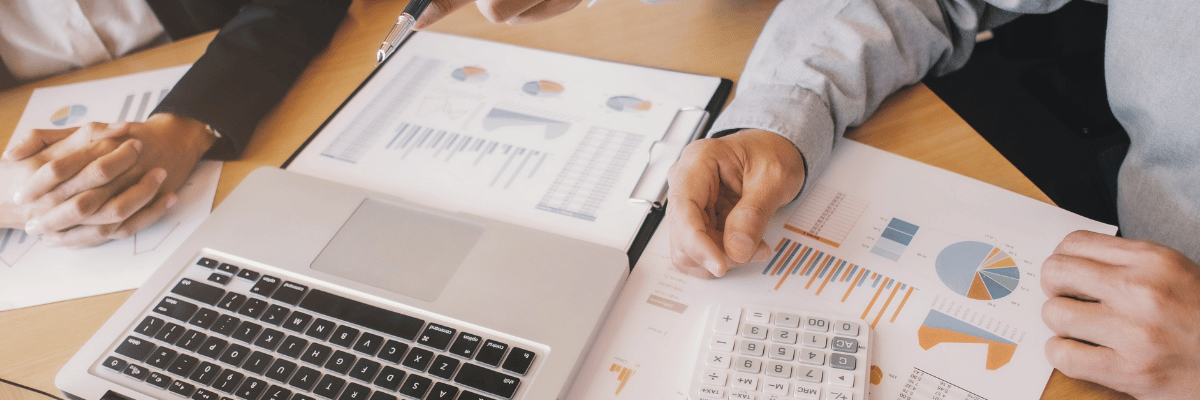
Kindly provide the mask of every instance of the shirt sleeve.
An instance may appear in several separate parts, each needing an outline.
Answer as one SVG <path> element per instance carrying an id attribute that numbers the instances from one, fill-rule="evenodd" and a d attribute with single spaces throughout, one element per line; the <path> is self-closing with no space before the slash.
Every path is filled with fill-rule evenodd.
<path id="1" fill-rule="evenodd" d="M 222 136 L 206 154 L 205 158 L 234 159 L 242 152 L 261 119 L 277 104 L 312 59 L 327 46 L 349 7 L 350 0 L 254 0 L 241 7 L 238 12 L 217 34 L 202 57 L 195 63 L 157 107 L 154 112 L 167 112 L 189 117 L 208 124 Z"/>
<path id="2" fill-rule="evenodd" d="M 869 117 L 887 96 L 905 86 L 915 83 L 928 73 L 943 74 L 961 67 L 968 60 L 977 33 L 1013 19 L 1023 13 L 1052 11 L 1068 0 L 990 0 L 996 3 L 1008 3 L 1001 8 L 979 0 L 783 0 L 774 11 L 757 41 L 739 81 L 734 99 L 715 122 L 710 134 L 714 137 L 749 128 L 765 130 L 784 136 L 797 146 L 804 158 L 807 174 L 814 175 L 825 165 L 838 140 L 848 127 L 859 125 Z"/>

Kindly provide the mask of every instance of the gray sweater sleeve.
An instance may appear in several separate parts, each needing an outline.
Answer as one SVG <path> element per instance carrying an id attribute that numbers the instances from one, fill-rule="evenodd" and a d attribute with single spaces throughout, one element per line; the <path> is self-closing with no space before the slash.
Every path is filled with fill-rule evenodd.
<path id="1" fill-rule="evenodd" d="M 943 74 L 961 67 L 967 60 L 973 47 L 976 33 L 1011 20 L 1023 13 L 1048 12 L 1064 4 L 1069 0 L 991 0 L 994 5 L 978 0 L 784 0 L 777 7 L 763 29 L 739 80 L 735 98 L 715 122 L 710 135 L 718 136 L 737 129 L 763 129 L 788 138 L 802 152 L 808 174 L 815 174 L 825 165 L 837 141 L 848 127 L 859 125 L 869 117 L 887 96 L 903 87 L 917 82 L 928 73 Z"/>

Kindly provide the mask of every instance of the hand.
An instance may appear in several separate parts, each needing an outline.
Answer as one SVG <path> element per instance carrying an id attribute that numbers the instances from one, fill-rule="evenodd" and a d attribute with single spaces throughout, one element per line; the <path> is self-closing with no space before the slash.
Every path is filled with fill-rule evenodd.
<path id="1" fill-rule="evenodd" d="M 796 197 L 803 185 L 805 174 L 803 159 L 796 146 L 782 136 L 762 130 L 745 130 L 721 138 L 699 140 L 686 147 L 680 159 L 669 171 L 668 213 L 672 261 L 677 268 L 693 276 L 709 278 L 722 276 L 735 265 L 757 260 L 768 255 L 770 247 L 761 239 L 768 222 L 776 210 Z"/>
<path id="2" fill-rule="evenodd" d="M 128 123 L 127 137 L 140 141 L 142 147 L 135 163 L 124 173 L 97 187 L 73 193 L 70 198 L 28 222 L 24 228 L 31 234 L 43 234 L 43 240 L 63 246 L 76 247 L 92 246 L 114 239 L 125 238 L 157 221 L 178 200 L 175 192 L 185 181 L 200 158 L 216 140 L 201 123 L 189 118 L 161 113 L 151 116 L 145 123 Z M 36 174 L 18 189 L 31 200 L 38 193 L 53 193 L 62 189 L 71 180 L 62 174 Z"/>
<path id="3" fill-rule="evenodd" d="M 571 10 L 579 4 L 582 0 L 433 0 L 422 14 L 415 24 L 415 29 L 423 29 L 453 12 L 463 6 L 472 2 L 476 4 L 482 14 L 493 23 L 506 23 L 512 25 L 526 24 L 548 19 Z"/>
<path id="4" fill-rule="evenodd" d="M 1068 376 L 1098 383 L 1129 394 L 1141 400 L 1200 398 L 1200 266 L 1176 251 L 1154 243 L 1124 239 L 1080 230 L 1067 236 L 1043 266 L 1042 290 L 1050 297 L 1042 309 L 1043 320 L 1056 335 L 1046 343 L 1045 352 L 1050 363 Z"/>

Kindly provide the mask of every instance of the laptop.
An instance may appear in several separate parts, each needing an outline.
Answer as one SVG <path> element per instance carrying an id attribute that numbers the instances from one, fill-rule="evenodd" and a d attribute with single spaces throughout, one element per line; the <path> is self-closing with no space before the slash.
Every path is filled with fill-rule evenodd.
<path id="1" fill-rule="evenodd" d="M 556 399 L 563 396 L 628 272 L 628 256 L 621 250 L 467 214 L 448 213 L 407 203 L 398 198 L 265 166 L 251 173 L 205 221 L 62 368 L 55 383 L 70 399 L 105 400 L 193 399 L 200 400 L 394 400 Z"/>

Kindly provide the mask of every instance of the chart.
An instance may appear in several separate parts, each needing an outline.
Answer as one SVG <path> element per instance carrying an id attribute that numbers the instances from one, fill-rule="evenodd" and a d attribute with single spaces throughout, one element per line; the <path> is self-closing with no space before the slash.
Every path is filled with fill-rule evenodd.
<path id="1" fill-rule="evenodd" d="M 50 118 L 53 125 L 58 126 L 64 126 L 78 124 L 87 114 L 87 106 L 77 104 L 64 107 L 54 112 Z"/>
<path id="2" fill-rule="evenodd" d="M 565 87 L 561 84 L 546 80 L 528 82 L 522 86 L 522 91 L 527 94 L 539 97 L 556 97 L 565 91 Z"/>
<path id="3" fill-rule="evenodd" d="M 489 76 L 486 70 L 482 68 L 471 66 L 466 66 L 455 70 L 451 74 L 451 76 L 458 81 L 470 83 L 481 83 L 486 81 Z"/>
<path id="4" fill-rule="evenodd" d="M 492 131 L 502 128 L 511 127 L 531 127 L 544 129 L 545 139 L 550 140 L 563 136 L 571 127 L 571 123 L 569 122 L 536 116 L 528 114 L 499 108 L 493 108 L 483 119 L 482 124 L 485 130 Z"/>
<path id="5" fill-rule="evenodd" d="M 1020 280 L 1020 272 L 1014 260 L 1006 253 L 993 245 L 976 241 L 964 241 L 947 246 L 937 257 L 935 264 L 938 277 L 951 290 L 972 299 L 981 300 L 993 300 L 1006 297 L 1018 287 Z"/>
<path id="6" fill-rule="evenodd" d="M 919 228 L 918 226 L 893 217 L 882 233 L 879 239 L 871 250 L 872 253 L 883 257 L 893 261 L 898 261 L 917 232 Z"/>
<path id="7" fill-rule="evenodd" d="M 785 229 L 807 236 L 834 247 L 839 247 L 868 206 L 868 202 L 818 184 L 801 202 L 797 210 L 784 225 Z"/>
<path id="8" fill-rule="evenodd" d="M 922 348 L 928 350 L 942 343 L 973 343 L 986 344 L 988 348 L 985 367 L 989 370 L 995 370 L 1009 363 L 1016 351 L 1017 344 L 987 331 L 964 322 L 935 309 L 930 311 L 922 325 L 918 330 L 919 343 Z"/>
<path id="9" fill-rule="evenodd" d="M 608 177 L 615 176 L 622 170 L 643 138 L 641 135 L 598 128 L 592 128 L 577 147 L 570 158 L 557 176 L 536 207 L 539 210 L 551 212 L 588 221 L 595 221 L 599 209 L 611 192 L 615 181 Z"/>
<path id="10" fill-rule="evenodd" d="M 618 111 L 635 113 L 649 111 L 652 106 L 651 102 L 630 96 L 616 96 L 609 99 L 606 103 L 609 108 Z"/>

